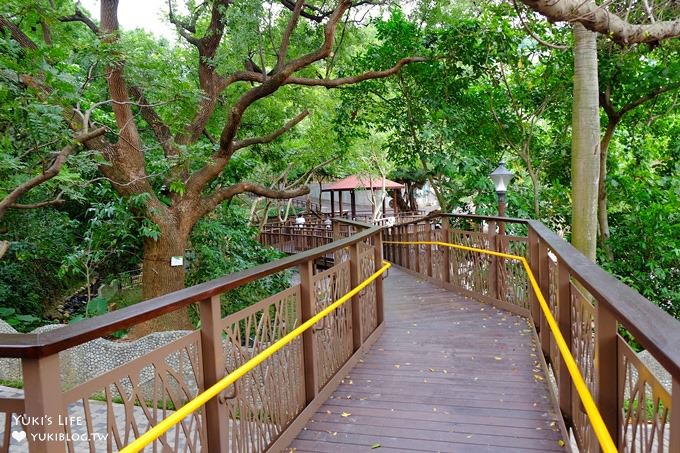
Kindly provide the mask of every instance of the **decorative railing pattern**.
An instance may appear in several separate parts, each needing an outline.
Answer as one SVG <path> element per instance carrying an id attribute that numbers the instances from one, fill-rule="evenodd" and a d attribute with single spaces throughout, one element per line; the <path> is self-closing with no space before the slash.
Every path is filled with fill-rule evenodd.
<path id="1" fill-rule="evenodd" d="M 395 244 L 390 242 L 437 241 L 440 236 L 450 243 L 526 257 L 552 313 L 598 406 L 607 427 L 621 451 L 649 453 L 654 452 L 680 453 L 680 416 L 673 417 L 673 406 L 680 407 L 680 330 L 678 322 L 638 294 L 615 279 L 537 221 L 472 215 L 440 215 L 385 230 L 385 254 L 388 259 L 408 270 L 460 293 L 531 317 L 545 359 L 555 378 L 554 396 L 581 452 L 600 451 L 591 424 L 573 387 L 571 379 L 533 292 L 529 288 L 526 274 L 516 262 L 469 251 L 432 245 Z M 617 332 L 626 328 L 671 376 L 672 388 L 664 387 Z M 497 226 L 503 223 L 509 234 L 501 234 Z M 444 266 L 437 264 L 440 256 Z M 422 258 L 423 248 L 427 257 Z"/>
<path id="2" fill-rule="evenodd" d="M 329 244 L 334 240 L 332 228 L 323 224 L 311 225 L 305 225 L 298 226 L 293 225 L 287 226 L 265 226 L 260 235 L 259 242 L 270 246 L 288 254 L 299 253 Z"/>
<path id="3" fill-rule="evenodd" d="M 5 425 L 0 452 L 8 451 L 12 427 L 10 415 L 23 413 L 28 417 L 63 419 L 68 415 L 83 421 L 79 426 L 36 424 L 26 426 L 30 452 L 74 452 L 117 451 L 139 437 L 177 409 L 358 285 L 363 275 L 382 261 L 379 228 L 355 223 L 345 229 L 355 234 L 320 247 L 75 324 L 39 334 L 0 335 L 0 357 L 21 357 L 25 388 L 24 399 L 0 399 Z M 325 394 L 335 389 L 343 375 L 358 359 L 362 348 L 376 339 L 382 325 L 382 281 L 377 279 L 341 308 L 261 363 L 221 394 L 184 419 L 150 445 L 152 451 L 177 452 L 220 451 L 244 452 L 280 451 L 296 433 L 296 423 L 304 423 L 326 399 Z M 64 390 L 59 379 L 60 352 L 135 324 L 177 310 L 184 309 L 197 302 L 201 324 L 200 328 L 71 389 Z M 248 282 L 288 269 L 299 271 L 300 283 L 225 318 L 221 317 L 221 295 Z M 319 260 L 334 255 L 339 251 L 343 258 L 324 271 Z"/>
<path id="4" fill-rule="evenodd" d="M 315 346 L 318 353 L 316 365 L 317 366 L 318 388 L 321 389 L 353 353 L 353 340 L 351 328 L 352 320 L 352 308 L 351 304 L 345 304 L 326 317 L 322 325 L 315 330 Z M 314 309 L 314 314 L 318 313 L 351 290 L 350 273 L 350 260 L 339 263 L 331 268 L 313 277 Z"/>
<path id="5" fill-rule="evenodd" d="M 221 396 L 230 422 L 229 447 L 231 452 L 249 452 L 262 451 L 276 439 L 300 413 L 305 405 L 302 344 L 300 339 L 296 339 L 257 367 L 236 383 Z M 222 322 L 225 338 L 226 374 L 230 373 L 301 324 L 300 285 L 290 288 L 226 318 Z"/>
<path id="6" fill-rule="evenodd" d="M 571 342 L 571 350 L 581 373 L 593 397 L 597 399 L 597 377 L 595 373 L 595 362 L 596 340 L 595 331 L 597 324 L 596 311 L 589 299 L 582 291 L 571 282 L 571 309 L 572 313 Z M 589 451 L 597 447 L 597 442 L 588 419 L 578 400 L 572 399 L 572 414 L 574 435 L 580 450 Z"/>
<path id="7" fill-rule="evenodd" d="M 378 327 L 378 319 L 376 293 L 376 289 L 375 285 L 371 284 L 359 293 L 359 305 L 361 308 L 361 325 L 363 329 L 362 335 L 364 340 Z M 358 280 L 363 281 L 373 274 L 377 269 L 375 258 L 375 246 L 369 246 L 362 243 L 363 247 L 359 255 L 359 275 Z"/>
<path id="8" fill-rule="evenodd" d="M 164 418 L 173 410 L 194 398 L 203 388 L 200 336 L 200 332 L 195 331 L 126 364 L 65 392 L 62 397 L 62 406 L 68 408 L 68 415 L 79 422 L 62 424 L 68 449 L 75 452 L 120 449 Z M 205 432 L 202 412 L 198 412 L 183 421 L 171 431 L 156 441 L 155 448 L 172 451 L 200 451 L 205 442 Z M 93 413 L 105 414 L 106 433 L 102 433 L 101 422 L 95 425 Z"/>
<path id="9" fill-rule="evenodd" d="M 619 360 L 619 374 L 622 378 L 619 382 L 618 395 L 623 404 L 621 408 L 622 427 L 620 441 L 621 451 L 632 452 L 646 452 L 669 451 L 669 433 L 670 409 L 672 404 L 670 393 L 661 385 L 659 381 L 644 365 L 622 337 L 618 336 Z"/>
<path id="10" fill-rule="evenodd" d="M 485 301 L 503 302 L 503 306 L 524 315 L 529 314 L 529 286 L 526 274 L 520 262 L 458 249 L 451 249 L 436 245 L 414 244 L 394 244 L 387 247 L 385 251 L 387 258 L 413 272 L 425 275 L 433 280 L 445 283 L 448 288 L 456 290 L 467 296 L 476 297 L 482 296 Z M 455 230 L 446 217 L 431 217 L 386 229 L 385 237 L 387 241 L 404 242 L 431 242 L 441 241 L 470 247 L 497 251 L 527 257 L 527 237 L 496 234 L 496 222 L 489 223 L 486 232 L 480 226 L 460 221 Z"/>

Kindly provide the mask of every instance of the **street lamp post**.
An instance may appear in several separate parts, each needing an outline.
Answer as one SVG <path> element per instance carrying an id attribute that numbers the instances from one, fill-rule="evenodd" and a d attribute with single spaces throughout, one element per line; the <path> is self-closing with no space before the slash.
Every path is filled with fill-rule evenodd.
<path id="1" fill-rule="evenodd" d="M 506 204 L 505 197 L 508 185 L 514 176 L 515 175 L 506 168 L 504 162 L 500 161 L 499 165 L 490 175 L 490 177 L 493 181 L 498 198 L 498 213 L 499 217 L 505 217 L 505 212 Z M 505 235 L 505 226 L 502 220 L 499 224 L 499 235 Z"/>

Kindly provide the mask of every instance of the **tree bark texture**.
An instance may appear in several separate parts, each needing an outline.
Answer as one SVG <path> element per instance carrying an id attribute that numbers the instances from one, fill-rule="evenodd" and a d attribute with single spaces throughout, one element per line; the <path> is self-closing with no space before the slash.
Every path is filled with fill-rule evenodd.
<path id="1" fill-rule="evenodd" d="M 160 227 L 160 236 L 157 241 L 146 237 L 143 244 L 143 287 L 142 291 L 143 301 L 184 288 L 185 271 L 183 265 L 175 266 L 170 265 L 172 257 L 184 257 L 188 236 L 188 231 L 172 221 Z M 159 317 L 133 327 L 130 332 L 130 337 L 139 338 L 155 331 L 170 330 L 194 330 L 190 321 L 186 309 L 182 309 Z"/>
<path id="2" fill-rule="evenodd" d="M 573 24 L 574 43 L 574 94 L 572 120 L 571 192 L 572 196 L 572 244 L 586 256 L 594 261 L 596 257 L 598 190 L 600 157 L 600 139 L 598 73 L 596 44 L 597 34 L 587 30 L 582 24 L 577 23 Z"/>

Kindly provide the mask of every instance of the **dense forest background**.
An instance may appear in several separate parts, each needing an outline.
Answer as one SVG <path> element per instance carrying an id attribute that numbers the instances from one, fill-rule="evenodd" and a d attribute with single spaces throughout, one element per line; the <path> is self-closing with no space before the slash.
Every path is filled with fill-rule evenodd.
<path id="1" fill-rule="evenodd" d="M 497 199 L 488 175 L 502 159 L 516 176 L 508 192 L 508 216 L 538 218 L 569 240 L 582 221 L 574 218 L 573 201 L 595 182 L 589 210 L 597 232 L 596 261 L 603 267 L 674 316 L 680 319 L 680 43 L 674 30 L 680 10 L 676 2 L 608 2 L 608 8 L 630 22 L 658 25 L 643 32 L 591 33 L 595 77 L 583 79 L 579 72 L 578 23 L 546 21 L 566 19 L 538 2 L 420 0 L 403 4 L 366 1 L 355 3 L 238 1 L 168 2 L 159 12 L 178 36 L 171 41 L 140 30 L 119 30 L 114 0 L 103 0 L 101 11 L 88 12 L 71 0 L 6 1 L 0 6 L 0 317 L 24 332 L 45 323 L 77 320 L 278 258 L 278 253 L 258 245 L 251 207 L 257 198 L 284 199 L 306 193 L 306 184 L 330 181 L 353 173 L 380 174 L 419 186 L 429 180 L 444 212 L 475 209 L 477 214 L 495 214 Z M 595 93 L 595 148 L 587 148 L 597 164 L 587 183 L 574 171 L 575 97 L 575 79 Z M 239 289 L 224 301 L 226 312 L 239 309 L 286 285 L 286 274 Z M 96 287 L 144 269 L 143 286 L 109 299 L 96 296 Z M 186 256 L 187 266 L 157 272 L 159 263 L 174 255 Z M 64 304 L 73 294 L 86 294 L 86 302 L 74 308 Z M 185 320 L 167 320 L 169 326 L 182 326 Z"/>

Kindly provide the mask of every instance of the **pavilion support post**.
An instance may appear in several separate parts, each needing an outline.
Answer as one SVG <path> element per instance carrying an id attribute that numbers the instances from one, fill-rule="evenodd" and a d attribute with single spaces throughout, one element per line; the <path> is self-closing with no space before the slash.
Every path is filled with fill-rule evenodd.
<path id="1" fill-rule="evenodd" d="M 382 201 L 382 218 L 385 218 L 386 216 L 386 197 L 384 193 L 383 192 Z"/>
<path id="2" fill-rule="evenodd" d="M 22 358 L 22 365 L 25 393 L 25 414 L 29 420 L 35 420 L 25 427 L 27 441 L 30 452 L 47 453 L 58 453 L 66 451 L 66 444 L 63 439 L 59 441 L 59 435 L 63 433 L 64 427 L 58 423 L 59 418 L 67 415 L 63 400 L 60 377 L 59 354 L 54 354 L 40 358 Z M 5 414 L 5 417 L 10 417 L 10 414 Z"/>
<path id="3" fill-rule="evenodd" d="M 342 204 L 343 192 L 341 189 L 339 192 L 338 190 L 339 198 L 339 216 L 342 217 L 343 215 L 343 206 Z"/>
<path id="4" fill-rule="evenodd" d="M 331 209 L 330 214 L 331 218 L 335 217 L 335 193 L 334 191 L 330 191 L 330 201 Z"/>
<path id="5" fill-rule="evenodd" d="M 398 210 L 397 193 L 397 189 L 393 189 L 392 193 L 393 195 L 393 211 L 395 219 L 397 218 L 398 214 Z"/>
<path id="6" fill-rule="evenodd" d="M 352 220 L 355 220 L 357 215 L 356 212 L 356 198 L 355 191 L 353 188 L 350 192 L 351 208 L 351 212 Z"/>

